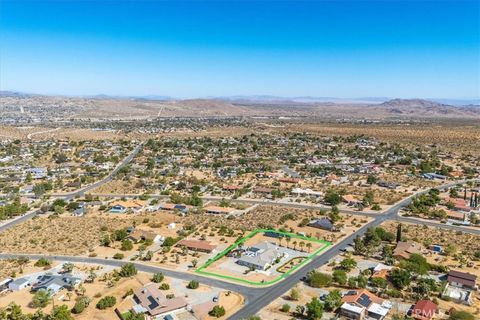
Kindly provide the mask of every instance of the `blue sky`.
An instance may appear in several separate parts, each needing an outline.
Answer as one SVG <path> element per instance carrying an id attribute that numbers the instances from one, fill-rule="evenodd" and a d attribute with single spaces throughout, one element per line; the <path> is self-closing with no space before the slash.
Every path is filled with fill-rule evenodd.
<path id="1" fill-rule="evenodd" d="M 49 94 L 91 95 L 98 94 L 123 95 L 166 95 L 185 98 L 192 97 L 250 95 L 361 97 L 480 98 L 480 1 L 473 1 L 209 1 L 35 1 L 31 2 L 0 0 L 0 89 Z"/>

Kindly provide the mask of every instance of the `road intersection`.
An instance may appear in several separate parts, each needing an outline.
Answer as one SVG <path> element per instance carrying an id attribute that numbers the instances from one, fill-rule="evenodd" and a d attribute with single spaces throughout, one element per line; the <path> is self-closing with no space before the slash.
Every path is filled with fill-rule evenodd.
<path id="1" fill-rule="evenodd" d="M 255 314 L 296 285 L 309 272 L 326 264 L 348 246 L 353 243 L 354 237 L 361 236 L 370 228 L 378 226 L 384 222 L 391 220 L 415 224 L 420 224 L 480 235 L 480 230 L 458 226 L 449 225 L 407 217 L 400 216 L 399 211 L 410 204 L 413 198 L 430 190 L 422 190 L 402 200 L 383 212 L 375 213 L 350 210 L 340 210 L 344 213 L 370 217 L 374 219 L 347 237 L 335 244 L 322 254 L 316 257 L 303 267 L 290 276 L 271 286 L 259 287 L 246 286 L 222 280 L 211 278 L 188 272 L 181 272 L 137 262 L 133 262 L 139 271 L 152 273 L 161 272 L 167 276 L 187 281 L 196 280 L 208 285 L 240 293 L 245 297 L 245 306 L 229 318 L 235 320 L 246 319 L 250 316 Z M 97 264 L 117 267 L 121 267 L 126 261 L 87 257 L 14 253 L 0 253 L 0 259 L 4 259 L 20 257 L 28 257 L 32 259 L 38 259 L 42 257 L 55 260 Z M 51 197 L 63 198 L 69 200 L 82 196 L 86 193 L 108 182 L 140 152 L 143 144 L 139 144 L 108 176 L 90 185 L 70 193 L 60 194 L 52 194 Z M 294 208 L 314 209 L 327 208 L 327 206 L 323 206 L 293 203 L 265 201 L 249 199 L 235 200 L 236 201 L 253 204 L 262 204 L 284 206 Z M 8 229 L 33 217 L 40 212 L 39 208 L 0 226 L 0 232 Z M 439 186 L 437 189 L 446 189 L 467 181 L 458 181 Z M 110 197 L 139 196 L 123 194 L 113 195 L 100 195 Z M 204 200 L 219 200 L 213 197 L 203 197 Z M 472 181 L 478 182 L 479 178 Z M 160 198 L 163 196 L 152 196 Z"/>

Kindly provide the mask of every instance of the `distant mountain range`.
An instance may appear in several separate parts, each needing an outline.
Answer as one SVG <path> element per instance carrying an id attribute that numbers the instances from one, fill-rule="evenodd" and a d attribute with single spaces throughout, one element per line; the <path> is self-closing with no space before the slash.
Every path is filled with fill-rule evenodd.
<path id="1" fill-rule="evenodd" d="M 480 105 L 453 105 L 436 101 L 421 99 L 402 99 L 368 98 L 350 99 L 305 97 L 287 98 L 268 96 L 229 97 L 198 99 L 187 99 L 181 100 L 163 96 L 139 97 L 112 97 L 105 95 L 99 95 L 91 97 L 81 97 L 49 96 L 3 91 L 0 94 L 0 109 L 11 110 L 21 106 L 28 111 L 33 112 L 37 107 L 47 111 L 49 106 L 53 108 L 60 107 L 66 110 L 73 110 L 77 118 L 126 118 L 187 117 L 228 117 L 235 116 L 258 117 L 296 117 L 330 119 L 425 119 L 429 118 L 464 119 L 480 119 Z"/>

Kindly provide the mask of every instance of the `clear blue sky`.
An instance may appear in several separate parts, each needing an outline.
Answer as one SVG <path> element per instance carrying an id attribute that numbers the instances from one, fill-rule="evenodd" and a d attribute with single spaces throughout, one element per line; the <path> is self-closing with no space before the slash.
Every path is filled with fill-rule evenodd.
<path id="1" fill-rule="evenodd" d="M 298 1 L 103 1 L 0 1 L 0 89 L 52 94 L 168 95 L 178 97 L 195 97 L 266 94 L 284 96 L 365 97 L 480 98 L 480 1 Z"/>

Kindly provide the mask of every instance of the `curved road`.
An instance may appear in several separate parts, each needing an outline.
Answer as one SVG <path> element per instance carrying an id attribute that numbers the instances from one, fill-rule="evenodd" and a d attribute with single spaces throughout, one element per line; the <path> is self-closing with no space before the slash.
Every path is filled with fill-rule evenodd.
<path id="1" fill-rule="evenodd" d="M 50 195 L 50 196 L 63 198 L 68 201 L 78 196 L 83 196 L 87 192 L 96 188 L 112 180 L 119 170 L 132 161 L 134 157 L 138 154 L 141 149 L 143 145 L 139 143 L 132 152 L 119 163 L 113 171 L 108 174 L 105 178 L 94 183 L 69 193 Z M 4 231 L 14 226 L 34 217 L 34 216 L 42 212 L 40 209 L 35 209 L 4 224 L 0 226 L 0 232 Z"/>
<path id="2" fill-rule="evenodd" d="M 395 220 L 418 224 L 422 224 L 476 234 L 480 234 L 480 230 L 442 224 L 406 217 L 399 216 L 398 212 L 402 208 L 409 205 L 414 197 L 428 192 L 430 190 L 423 190 L 409 196 L 383 212 L 376 214 L 357 211 L 349 211 L 343 210 L 344 213 L 368 216 L 374 219 L 346 238 L 331 247 L 321 255 L 313 259 L 309 263 L 287 278 L 269 287 L 255 288 L 197 275 L 192 273 L 180 272 L 140 263 L 134 263 L 139 271 L 152 273 L 161 272 L 168 276 L 188 281 L 196 280 L 211 286 L 238 292 L 245 296 L 245 306 L 229 318 L 235 320 L 246 319 L 250 316 L 255 314 L 297 284 L 310 271 L 320 267 L 325 264 L 352 243 L 355 237 L 364 235 L 368 228 L 375 227 L 388 220 Z M 28 254 L 12 254 L 0 253 L 0 258 L 10 258 L 24 256 L 34 259 L 45 257 L 52 259 L 69 261 L 81 263 L 89 263 L 120 267 L 126 261 L 74 256 L 56 256 Z M 70 193 L 55 195 L 70 200 L 112 180 L 113 176 L 136 156 L 142 147 L 140 143 L 131 154 L 127 157 L 105 178 L 93 184 Z M 318 208 L 318 206 L 311 206 L 293 203 L 283 203 L 249 200 L 245 202 L 278 205 L 300 208 Z M 35 215 L 38 210 L 27 214 L 11 222 L 0 227 L 0 232 Z M 436 189 L 445 189 L 467 181 L 459 181 L 441 185 Z M 478 182 L 479 178 L 472 181 Z"/>

